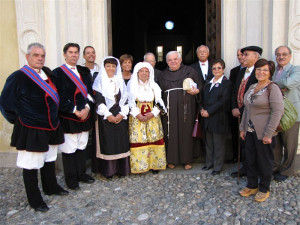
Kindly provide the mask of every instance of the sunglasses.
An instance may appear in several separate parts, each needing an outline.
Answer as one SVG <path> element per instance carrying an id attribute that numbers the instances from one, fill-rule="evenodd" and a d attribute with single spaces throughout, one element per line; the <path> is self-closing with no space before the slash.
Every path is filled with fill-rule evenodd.
<path id="1" fill-rule="evenodd" d="M 213 67 L 212 70 L 220 70 L 224 68 L 221 67 Z"/>

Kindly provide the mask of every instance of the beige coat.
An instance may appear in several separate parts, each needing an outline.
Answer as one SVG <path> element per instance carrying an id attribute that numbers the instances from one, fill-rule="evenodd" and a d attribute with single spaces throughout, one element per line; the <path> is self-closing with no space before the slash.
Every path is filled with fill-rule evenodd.
<path id="1" fill-rule="evenodd" d="M 251 120 L 254 126 L 257 136 L 258 140 L 260 140 L 265 136 L 270 138 L 276 134 L 276 129 L 284 112 L 284 106 L 282 94 L 279 88 L 276 84 L 271 84 L 270 92 L 265 88 L 256 93 L 252 105 L 250 102 L 250 98 L 252 94 L 253 96 L 254 89 L 257 84 L 252 84 L 247 91 L 244 96 L 244 102 L 245 108 L 243 113 L 242 120 L 240 126 L 240 131 L 243 131 L 247 132 L 248 125 L 248 121 Z"/>

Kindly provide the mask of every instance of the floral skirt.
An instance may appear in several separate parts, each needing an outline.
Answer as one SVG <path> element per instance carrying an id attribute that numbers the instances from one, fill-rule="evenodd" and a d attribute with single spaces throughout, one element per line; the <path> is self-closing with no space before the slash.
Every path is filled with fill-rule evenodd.
<path id="1" fill-rule="evenodd" d="M 162 170 L 166 169 L 166 155 L 165 146 L 163 138 L 163 131 L 161 121 L 159 116 L 155 117 L 151 119 L 147 122 L 141 122 L 136 118 L 129 116 L 129 128 L 130 150 L 130 161 L 131 173 L 141 173 L 146 172 L 152 169 L 155 170 Z"/>

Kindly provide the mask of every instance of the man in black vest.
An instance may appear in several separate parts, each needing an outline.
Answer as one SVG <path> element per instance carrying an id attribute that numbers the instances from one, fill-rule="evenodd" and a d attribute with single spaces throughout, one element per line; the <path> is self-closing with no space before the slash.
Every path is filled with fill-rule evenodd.
<path id="1" fill-rule="evenodd" d="M 23 169 L 23 178 L 29 205 L 37 211 L 46 212 L 49 208 L 42 198 L 38 183 L 38 169 L 40 169 L 42 187 L 43 191 L 46 195 L 67 195 L 69 191 L 66 191 L 58 185 L 55 173 L 55 163 L 57 156 L 58 145 L 64 142 L 63 131 L 58 118 L 58 107 L 60 100 L 55 86 L 52 80 L 53 75 L 50 69 L 44 66 L 45 60 L 45 51 L 43 45 L 37 43 L 33 43 L 28 46 L 26 57 L 28 65 L 26 65 L 9 76 L 3 89 L 0 100 L 0 108 L 3 115 L 9 122 L 14 124 L 13 133 L 11 137 L 11 146 L 16 147 L 18 151 L 17 162 L 17 166 Z"/>
<path id="2" fill-rule="evenodd" d="M 86 174 L 86 154 L 85 149 L 88 141 L 89 131 L 93 128 L 94 124 L 93 107 L 93 100 L 92 81 L 90 75 L 90 70 L 86 67 L 76 65 L 78 61 L 80 48 L 78 44 L 74 43 L 69 43 L 64 46 L 63 51 L 66 63 L 58 68 L 54 69 L 55 78 L 59 95 L 61 99 L 59 107 L 59 115 L 64 131 L 65 143 L 59 146 L 59 149 L 62 153 L 62 157 L 65 179 L 68 188 L 75 190 L 79 190 L 79 182 L 92 183 L 95 181 L 92 177 Z"/>

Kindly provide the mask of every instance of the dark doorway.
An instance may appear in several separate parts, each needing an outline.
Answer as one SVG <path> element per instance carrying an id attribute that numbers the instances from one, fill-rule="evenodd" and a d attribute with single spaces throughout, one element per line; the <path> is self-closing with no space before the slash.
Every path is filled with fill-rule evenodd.
<path id="1" fill-rule="evenodd" d="M 206 1 L 195 0 L 177 1 L 161 0 L 143 1 L 139 0 L 123 1 L 111 0 L 112 36 L 112 55 L 119 58 L 123 54 L 127 53 L 133 55 L 135 64 L 143 60 L 143 55 L 147 52 L 153 52 L 157 57 L 157 46 L 163 46 L 163 51 L 162 62 L 158 62 L 156 66 L 160 69 L 165 66 L 165 57 L 166 53 L 172 50 L 177 50 L 177 46 L 182 46 L 182 56 L 184 64 L 190 64 L 196 60 L 196 56 L 195 51 L 198 45 L 202 44 L 206 44 Z M 167 30 L 164 23 L 169 20 L 174 21 L 174 26 L 173 30 Z"/>

